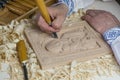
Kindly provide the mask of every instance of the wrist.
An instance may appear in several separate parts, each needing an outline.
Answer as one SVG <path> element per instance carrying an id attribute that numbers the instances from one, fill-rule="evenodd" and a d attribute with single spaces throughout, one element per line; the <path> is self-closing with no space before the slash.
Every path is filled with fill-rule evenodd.
<path id="1" fill-rule="evenodd" d="M 108 30 L 103 33 L 103 38 L 104 36 L 105 42 L 106 40 L 108 44 L 111 45 L 113 41 L 119 37 L 120 35 L 120 26 L 117 26 Z"/>

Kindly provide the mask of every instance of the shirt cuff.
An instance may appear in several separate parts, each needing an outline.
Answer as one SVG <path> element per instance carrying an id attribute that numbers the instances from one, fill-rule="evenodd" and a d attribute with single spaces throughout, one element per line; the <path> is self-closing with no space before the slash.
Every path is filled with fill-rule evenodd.
<path id="1" fill-rule="evenodd" d="M 119 26 L 112 28 L 108 30 L 105 32 L 104 32 L 103 36 L 105 40 L 106 42 L 107 40 L 107 42 L 111 47 L 111 45 L 115 40 L 116 39 L 120 36 L 120 26 Z"/>
<path id="2" fill-rule="evenodd" d="M 61 4 L 61 3 L 65 4 L 68 8 L 69 10 L 67 15 L 69 16 L 73 11 L 74 9 L 74 4 L 73 0 L 58 0 L 58 3 L 56 4 Z"/>

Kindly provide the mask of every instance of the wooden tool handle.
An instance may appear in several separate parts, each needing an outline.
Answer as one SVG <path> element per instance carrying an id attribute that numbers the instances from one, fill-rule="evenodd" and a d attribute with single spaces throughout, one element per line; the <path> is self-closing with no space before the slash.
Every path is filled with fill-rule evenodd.
<path id="1" fill-rule="evenodd" d="M 11 11 L 14 13 L 19 14 L 17 15 L 22 15 L 26 13 L 24 10 L 19 8 L 12 5 L 7 4 L 6 7 Z"/>
<path id="2" fill-rule="evenodd" d="M 26 60 L 28 59 L 27 54 L 26 50 L 27 52 L 24 40 L 20 40 L 17 44 L 18 56 L 21 63 Z"/>
<path id="3" fill-rule="evenodd" d="M 49 25 L 51 24 L 51 19 L 49 15 L 48 11 L 45 4 L 44 0 L 35 0 L 37 4 L 39 9 L 42 16 Z"/>

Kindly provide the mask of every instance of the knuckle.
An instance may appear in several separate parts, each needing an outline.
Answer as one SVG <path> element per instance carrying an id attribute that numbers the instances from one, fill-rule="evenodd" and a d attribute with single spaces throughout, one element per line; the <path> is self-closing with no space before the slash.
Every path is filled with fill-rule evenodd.
<path id="1" fill-rule="evenodd" d="M 53 26 L 55 29 L 59 29 L 60 25 L 59 26 L 56 22 Z"/>

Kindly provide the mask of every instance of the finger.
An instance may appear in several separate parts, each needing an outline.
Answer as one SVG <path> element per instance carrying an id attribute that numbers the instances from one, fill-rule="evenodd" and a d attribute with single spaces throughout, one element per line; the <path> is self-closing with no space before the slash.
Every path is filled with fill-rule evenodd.
<path id="1" fill-rule="evenodd" d="M 41 27 L 40 26 L 40 30 L 43 32 L 50 34 L 53 32 L 49 31 L 48 31 Z"/>
<path id="2" fill-rule="evenodd" d="M 47 24 L 45 20 L 44 20 L 41 16 L 38 21 L 38 25 L 42 31 L 47 32 L 47 33 L 50 32 L 56 32 L 56 30 Z"/>
<path id="3" fill-rule="evenodd" d="M 52 27 L 57 30 L 59 31 L 61 29 L 62 25 L 62 24 L 64 21 L 65 20 L 64 17 L 60 16 L 57 16 L 52 23 Z"/>
<path id="4" fill-rule="evenodd" d="M 56 30 L 47 24 L 45 24 L 41 26 L 45 32 L 49 33 L 50 32 L 57 32 L 57 30 Z"/>
<path id="5" fill-rule="evenodd" d="M 92 12 L 94 12 L 96 14 L 102 13 L 107 11 L 101 10 L 96 10 L 90 9 L 86 11 L 86 14 L 88 14 Z"/>
<path id="6" fill-rule="evenodd" d="M 88 15 L 92 17 L 94 17 L 98 14 L 94 11 L 96 10 L 89 10 L 85 13 Z"/>
<path id="7" fill-rule="evenodd" d="M 105 13 L 109 13 L 109 12 L 102 10 L 95 10 L 89 9 L 91 10 L 87 10 L 86 13 L 86 14 L 92 16 L 90 17 L 94 17 L 100 14 Z"/>
<path id="8" fill-rule="evenodd" d="M 89 15 L 86 15 L 82 17 L 82 19 L 88 21 L 86 22 L 91 22 L 93 18 Z"/>
<path id="9" fill-rule="evenodd" d="M 48 7 L 47 10 L 48 8 L 48 12 L 52 20 L 54 19 L 54 16 L 56 16 L 56 13 L 54 8 L 52 7 Z"/>

